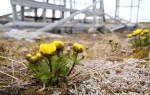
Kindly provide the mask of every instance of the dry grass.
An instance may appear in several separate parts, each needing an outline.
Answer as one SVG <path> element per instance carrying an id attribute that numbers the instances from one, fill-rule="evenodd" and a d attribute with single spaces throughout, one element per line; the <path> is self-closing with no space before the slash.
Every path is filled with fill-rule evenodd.
<path id="1" fill-rule="evenodd" d="M 149 82 L 150 76 L 150 69 L 149 60 L 139 59 L 134 59 L 131 57 L 137 58 L 144 58 L 148 56 L 147 53 L 149 52 L 150 48 L 148 47 L 144 47 L 141 49 L 133 49 L 130 44 L 126 41 L 126 34 L 124 33 L 118 33 L 98 34 L 94 34 L 78 33 L 80 34 L 76 34 L 64 35 L 68 37 L 62 38 L 59 39 L 63 41 L 64 41 L 66 47 L 73 46 L 71 45 L 75 42 L 82 43 L 87 49 L 82 53 L 85 57 L 85 59 L 81 62 L 85 65 L 76 67 L 72 76 L 74 76 L 73 78 L 66 83 L 63 83 L 59 85 L 59 87 L 54 88 L 56 87 L 47 86 L 46 90 L 42 92 L 37 92 L 37 90 L 41 88 L 41 83 L 37 84 L 35 81 L 31 80 L 30 74 L 29 70 L 25 69 L 22 65 L 16 62 L 15 67 L 14 65 L 16 73 L 15 76 L 24 81 L 20 81 L 18 85 L 15 81 L 12 81 L 13 85 L 10 86 L 17 85 L 20 87 L 24 88 L 26 90 L 21 91 L 20 88 L 18 93 L 28 93 L 28 95 L 34 95 L 32 94 L 41 95 L 47 95 L 48 91 L 52 95 L 60 93 L 63 95 L 63 93 L 67 94 L 70 93 L 74 95 L 78 95 L 76 94 L 83 95 L 81 94 L 88 95 L 93 95 L 112 94 L 119 94 L 117 95 L 125 94 L 148 95 L 148 92 L 150 95 L 150 80 Z M 0 39 L 0 54 L 3 55 L 20 62 L 27 62 L 24 60 L 24 56 L 28 53 L 32 51 L 38 51 L 38 43 L 29 43 L 23 40 L 19 41 L 12 39 Z M 12 71 L 11 64 L 12 61 L 6 60 L 0 60 L 2 69 L 4 72 L 4 66 L 6 71 Z M 108 43 L 108 42 L 111 38 L 114 42 L 119 42 L 119 47 L 117 51 L 113 52 L 112 53 L 111 48 Z M 54 40 L 54 38 L 46 38 L 41 41 L 44 42 L 50 42 Z M 28 85 L 26 89 L 25 85 L 29 83 L 33 83 L 32 85 Z M 9 82 L 4 85 L 9 84 L 10 84 L 10 79 Z M 0 82 L 0 86 L 4 86 Z M 7 90 L 11 92 L 11 91 L 12 90 L 8 89 Z M 24 86 L 20 86 L 21 83 Z M 4 76 L 8 78 L 10 77 L 6 76 Z M 144 56 L 140 57 L 140 55 Z"/>

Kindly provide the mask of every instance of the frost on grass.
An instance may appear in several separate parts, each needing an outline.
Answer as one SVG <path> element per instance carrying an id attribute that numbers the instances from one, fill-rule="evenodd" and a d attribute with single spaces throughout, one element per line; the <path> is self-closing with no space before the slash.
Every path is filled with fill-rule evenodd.
<path id="1" fill-rule="evenodd" d="M 84 67 L 79 66 L 79 67 L 75 68 L 81 70 L 78 72 L 81 72 L 79 76 L 78 74 L 78 78 L 80 76 L 82 77 L 84 81 L 83 81 L 79 84 L 77 84 L 75 85 L 79 87 L 74 87 L 74 89 L 70 90 L 71 93 L 77 95 L 77 93 L 80 95 L 104 95 L 109 93 L 112 94 L 122 94 L 127 95 L 125 94 L 132 95 L 149 95 L 150 93 L 150 62 L 145 60 L 139 59 L 129 59 L 121 61 L 116 61 L 112 62 L 105 59 L 101 59 L 103 60 L 91 60 L 84 62 Z"/>

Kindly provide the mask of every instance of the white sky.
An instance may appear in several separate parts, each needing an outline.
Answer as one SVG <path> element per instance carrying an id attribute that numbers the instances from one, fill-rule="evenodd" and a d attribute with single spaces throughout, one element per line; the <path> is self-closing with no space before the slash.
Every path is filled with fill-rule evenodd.
<path id="1" fill-rule="evenodd" d="M 142 0 L 140 1 L 139 16 L 139 20 L 149 20 L 150 22 L 150 0 Z M 115 1 L 117 0 L 104 0 L 104 4 L 105 8 L 104 8 L 106 13 L 114 17 L 115 13 Z M 0 3 L 0 15 L 5 15 L 3 14 L 11 13 L 12 11 L 10 3 L 10 0 L 1 0 Z M 122 18 L 127 19 L 125 20 L 129 20 L 130 14 L 129 16 L 130 10 L 129 8 L 120 8 L 120 12 L 119 16 Z M 119 0 L 121 1 L 121 5 L 130 5 L 131 0 Z M 132 19 L 136 18 L 137 11 L 136 8 L 133 8 L 132 15 Z M 86 4 L 89 5 L 91 4 L 90 1 L 93 1 L 91 0 L 76 0 L 76 1 L 81 3 L 85 3 L 89 2 L 90 3 Z M 77 8 L 80 9 L 82 9 L 86 6 L 82 4 L 78 4 Z M 132 4 L 137 5 L 137 0 L 132 0 L 135 2 Z M 43 1 L 41 0 L 35 0 L 38 1 Z M 52 1 L 54 0 L 50 0 L 48 1 Z M 18 9 L 19 11 L 19 8 Z"/>

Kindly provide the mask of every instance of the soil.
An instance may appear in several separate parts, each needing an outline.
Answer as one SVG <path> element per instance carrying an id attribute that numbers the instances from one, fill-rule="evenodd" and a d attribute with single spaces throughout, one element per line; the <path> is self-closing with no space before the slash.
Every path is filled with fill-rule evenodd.
<path id="1" fill-rule="evenodd" d="M 76 42 L 83 44 L 85 48 L 84 52 L 81 54 L 85 56 L 81 62 L 85 66 L 77 66 L 73 72 L 71 77 L 74 77 L 66 82 L 58 84 L 60 85 L 54 86 L 46 85 L 46 89 L 42 91 L 38 90 L 42 88 L 42 83 L 34 79 L 30 74 L 30 70 L 29 70 L 22 64 L 26 64 L 27 62 L 24 56 L 29 53 L 34 54 L 34 52 L 37 52 L 39 47 L 38 42 L 31 43 L 24 40 L 6 39 L 0 38 L 0 56 L 8 57 L 6 59 L 0 58 L 0 67 L 3 72 L 13 75 L 12 70 L 12 64 L 14 64 L 14 72 L 15 70 L 14 76 L 20 80 L 13 79 L 5 74 L 0 73 L 0 95 L 71 95 L 103 95 L 109 94 L 112 95 L 131 94 L 142 95 L 150 95 L 150 66 L 148 57 L 150 50 L 150 46 L 143 47 L 137 48 L 133 48 L 131 44 L 128 40 L 126 36 L 127 33 L 113 32 L 115 33 L 98 34 L 94 33 L 90 34 L 86 33 L 68 34 L 61 34 L 65 36 L 56 40 L 61 40 L 65 43 L 65 47 L 71 47 L 75 41 Z M 116 51 L 112 51 L 111 47 L 108 40 L 112 40 L 118 43 L 118 47 Z M 51 42 L 56 39 L 48 37 L 41 40 L 41 42 Z"/>

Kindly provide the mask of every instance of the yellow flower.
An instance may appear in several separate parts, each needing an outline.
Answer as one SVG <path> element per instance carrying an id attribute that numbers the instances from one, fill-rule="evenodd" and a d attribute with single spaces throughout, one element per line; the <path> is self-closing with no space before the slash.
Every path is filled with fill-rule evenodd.
<path id="1" fill-rule="evenodd" d="M 74 51 L 80 53 L 82 53 L 84 48 L 84 46 L 82 44 L 74 43 L 73 48 Z"/>
<path id="2" fill-rule="evenodd" d="M 63 49 L 64 47 L 64 42 L 57 40 L 53 42 L 55 45 L 57 49 Z"/>
<path id="3" fill-rule="evenodd" d="M 143 33 L 148 33 L 149 31 L 149 29 L 145 29 L 144 28 Z"/>
<path id="4" fill-rule="evenodd" d="M 42 58 L 42 57 L 41 53 L 36 53 L 36 55 L 38 58 Z"/>
<path id="5" fill-rule="evenodd" d="M 88 45 L 87 47 L 86 45 L 86 50 L 89 49 Z"/>
<path id="6" fill-rule="evenodd" d="M 30 60 L 32 62 L 34 62 L 38 60 L 38 57 L 36 56 L 32 56 Z"/>
<path id="7" fill-rule="evenodd" d="M 136 32 L 138 34 L 140 34 L 142 31 L 142 27 L 141 29 L 137 29 Z"/>
<path id="8" fill-rule="evenodd" d="M 41 40 L 41 37 L 39 36 L 35 39 L 40 40 Z"/>
<path id="9" fill-rule="evenodd" d="M 132 35 L 135 36 L 141 33 L 142 31 L 142 29 L 138 29 L 134 31 Z"/>
<path id="10" fill-rule="evenodd" d="M 137 32 L 135 31 L 133 31 L 132 36 L 136 36 L 137 34 Z"/>
<path id="11" fill-rule="evenodd" d="M 26 57 L 27 60 L 29 61 L 32 56 L 31 54 L 27 54 Z"/>
<path id="12" fill-rule="evenodd" d="M 127 34 L 127 37 L 130 38 L 134 35 L 131 34 Z"/>
<path id="13" fill-rule="evenodd" d="M 140 35 L 142 36 L 146 33 L 143 32 L 141 32 Z"/>
<path id="14" fill-rule="evenodd" d="M 115 45 L 118 45 L 118 42 L 115 42 Z"/>
<path id="15" fill-rule="evenodd" d="M 40 52 L 44 55 L 53 55 L 55 53 L 56 49 L 56 47 L 54 43 L 46 44 L 44 43 L 40 45 Z"/>
<path id="16" fill-rule="evenodd" d="M 145 40 L 147 39 L 146 36 L 144 36 L 140 39 Z"/>

